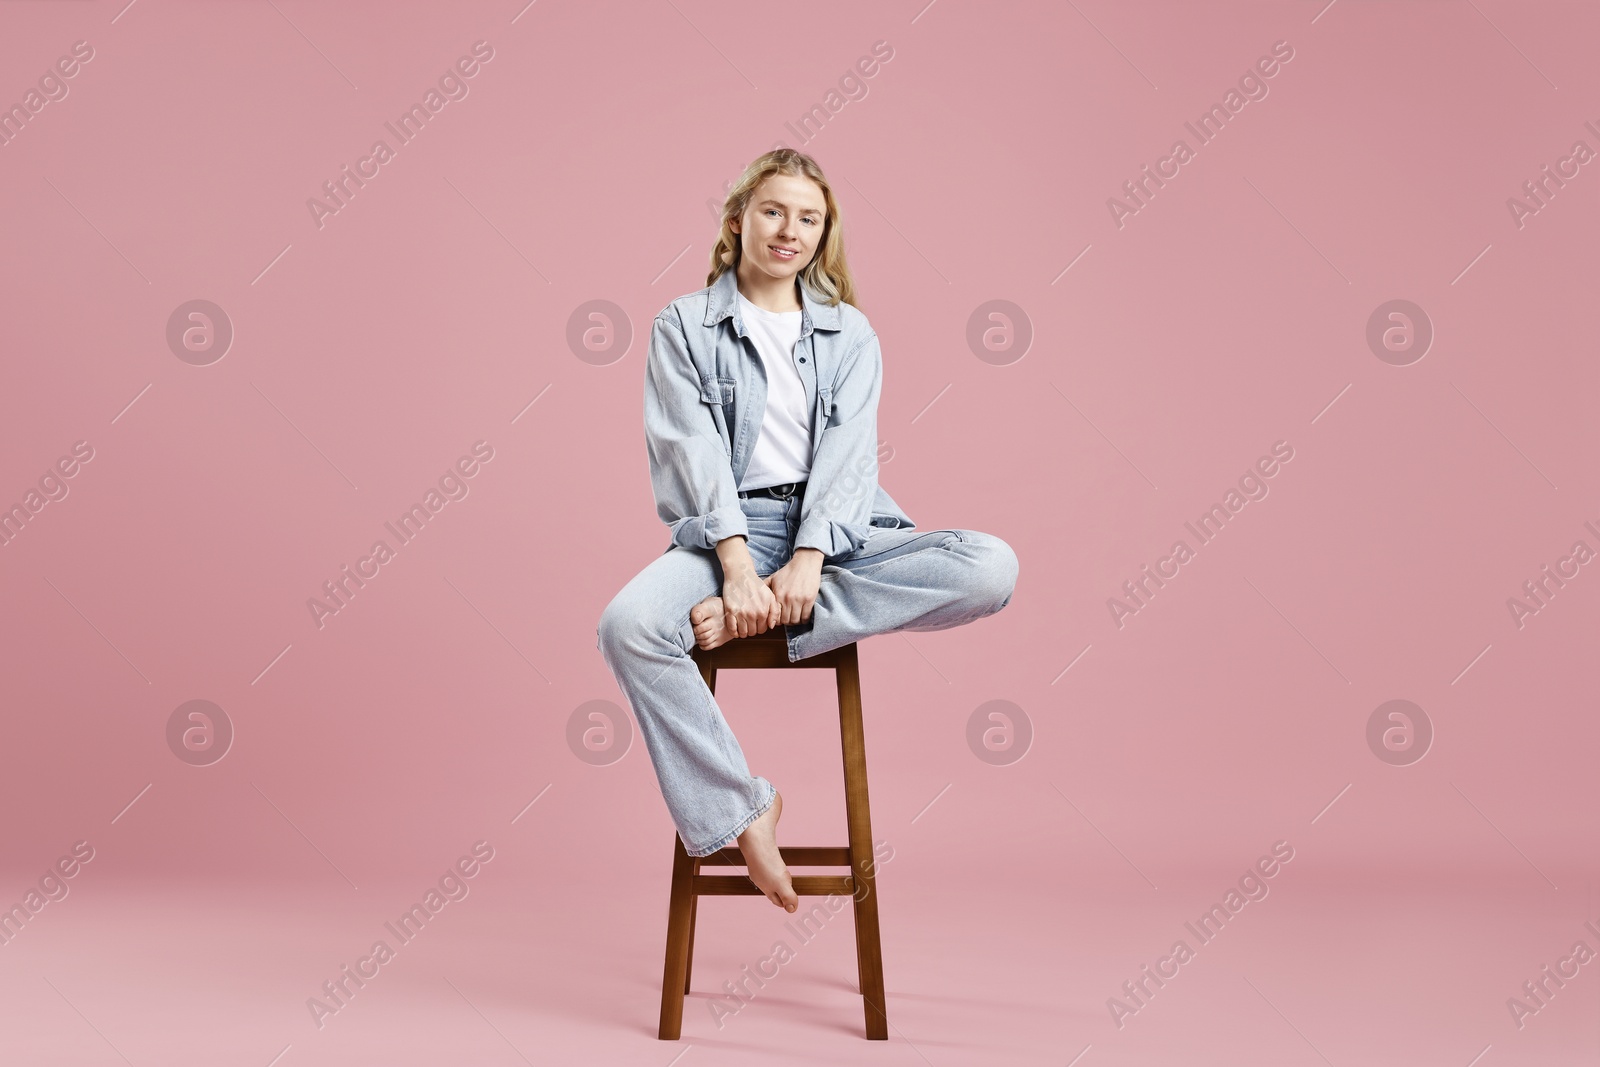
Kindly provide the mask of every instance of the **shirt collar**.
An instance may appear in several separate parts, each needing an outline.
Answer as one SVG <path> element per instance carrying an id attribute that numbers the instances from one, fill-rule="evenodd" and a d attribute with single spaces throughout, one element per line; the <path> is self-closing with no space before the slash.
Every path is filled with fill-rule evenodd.
<path id="1" fill-rule="evenodd" d="M 736 268 L 728 267 L 710 286 L 708 305 L 704 325 L 710 328 L 732 314 L 740 334 L 744 335 L 742 318 L 737 315 L 737 285 Z M 840 329 L 840 311 L 838 305 L 831 305 L 821 300 L 802 279 L 799 287 L 803 314 L 801 337 L 807 336 L 815 329 L 836 331 Z"/>

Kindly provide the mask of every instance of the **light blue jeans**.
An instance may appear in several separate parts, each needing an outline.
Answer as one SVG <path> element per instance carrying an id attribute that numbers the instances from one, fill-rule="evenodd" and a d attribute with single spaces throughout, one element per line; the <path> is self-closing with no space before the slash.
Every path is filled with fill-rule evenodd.
<path id="1" fill-rule="evenodd" d="M 701 857 L 729 845 L 774 802 L 774 788 L 765 778 L 751 775 L 742 750 L 691 656 L 695 641 L 689 613 L 692 606 L 721 591 L 722 569 L 715 551 L 674 545 L 646 566 L 606 605 L 597 627 L 597 646 L 633 710 L 666 803 L 688 855 Z M 1015 552 L 1000 538 L 976 531 L 875 528 L 865 544 L 854 553 L 824 564 L 810 621 L 785 627 L 791 663 L 877 634 L 948 629 L 999 612 L 1012 598 L 1019 567 Z M 741 494 L 741 506 L 749 525 L 748 546 L 759 576 L 769 576 L 790 559 L 799 522 L 801 495 L 784 500 Z"/>

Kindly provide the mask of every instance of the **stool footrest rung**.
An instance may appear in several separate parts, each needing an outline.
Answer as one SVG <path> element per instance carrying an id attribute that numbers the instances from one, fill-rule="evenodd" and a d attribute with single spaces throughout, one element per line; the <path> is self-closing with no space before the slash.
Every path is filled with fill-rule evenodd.
<path id="1" fill-rule="evenodd" d="M 780 847 L 779 851 L 786 866 L 840 866 L 849 867 L 851 864 L 848 847 Z M 741 850 L 736 847 L 728 847 L 701 858 L 702 870 L 706 867 L 720 867 L 729 865 L 745 867 L 745 861 Z"/>
<path id="2" fill-rule="evenodd" d="M 763 895 L 761 890 L 745 875 L 702 875 L 693 876 L 692 892 L 695 896 L 726 895 Z M 854 895 L 854 884 L 852 875 L 837 876 L 792 876 L 791 881 L 795 893 L 799 896 L 841 894 Z"/>

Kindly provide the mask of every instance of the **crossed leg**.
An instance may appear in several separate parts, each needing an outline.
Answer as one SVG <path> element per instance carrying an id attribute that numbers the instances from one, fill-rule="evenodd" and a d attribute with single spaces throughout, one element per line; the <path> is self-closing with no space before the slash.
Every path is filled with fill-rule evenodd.
<path id="1" fill-rule="evenodd" d="M 785 627 L 791 663 L 870 636 L 906 630 L 925 631 L 951 628 L 997 612 L 1010 603 L 1020 567 L 1014 551 L 1000 538 L 978 531 L 957 529 L 928 531 L 876 529 L 862 548 L 823 566 L 811 619 Z M 733 638 L 724 625 L 720 598 L 713 593 L 690 609 L 691 626 L 699 647 L 711 649 Z"/>

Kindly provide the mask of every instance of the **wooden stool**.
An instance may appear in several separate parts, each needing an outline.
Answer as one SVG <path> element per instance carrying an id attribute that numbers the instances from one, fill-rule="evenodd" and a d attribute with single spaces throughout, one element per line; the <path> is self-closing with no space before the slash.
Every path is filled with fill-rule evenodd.
<path id="1" fill-rule="evenodd" d="M 881 949 L 874 876 L 857 647 L 855 642 L 797 662 L 789 662 L 783 625 L 762 634 L 729 642 L 710 651 L 695 648 L 692 654 L 713 694 L 718 669 L 830 668 L 836 670 L 849 844 L 845 847 L 779 847 L 786 866 L 847 866 L 850 874 L 827 876 L 791 876 L 794 890 L 801 897 L 838 893 L 851 894 L 858 962 L 858 991 L 863 995 L 866 1037 L 873 1040 L 887 1040 Z M 689 991 L 698 898 L 703 895 L 763 895 L 746 874 L 701 874 L 702 863 L 745 867 L 743 854 L 736 845 L 699 858 L 689 856 L 676 832 L 658 1038 L 668 1041 L 680 1039 L 684 998 Z"/>

